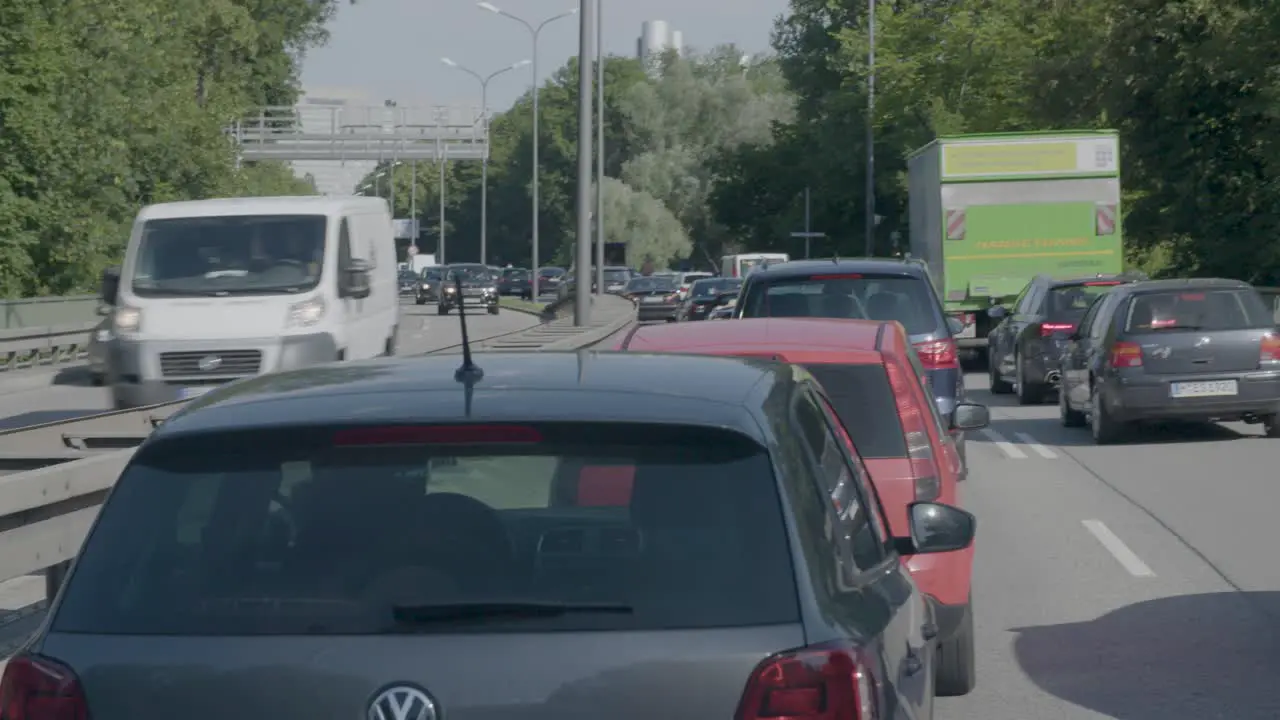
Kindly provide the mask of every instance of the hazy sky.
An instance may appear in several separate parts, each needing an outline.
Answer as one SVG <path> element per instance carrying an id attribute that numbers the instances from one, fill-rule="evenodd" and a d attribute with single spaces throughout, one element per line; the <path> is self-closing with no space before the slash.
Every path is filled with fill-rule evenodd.
<path id="1" fill-rule="evenodd" d="M 344 3 L 332 25 L 329 44 L 311 52 L 304 63 L 304 87 L 311 91 L 322 88 L 362 88 L 371 105 L 393 98 L 402 106 L 448 104 L 479 105 L 479 83 L 473 78 L 443 64 L 440 57 L 447 57 L 484 75 L 532 56 L 529 32 L 517 22 L 479 9 L 472 0 L 359 0 L 354 6 Z M 773 19 L 786 9 L 787 0 L 603 0 L 604 44 L 606 53 L 633 56 L 643 20 L 664 20 L 683 34 L 685 48 L 706 48 L 731 42 L 750 52 L 767 51 Z M 576 16 L 549 24 L 539 38 L 539 73 L 544 79 L 577 51 L 578 21 Z M 494 5 L 534 23 L 577 6 L 577 0 L 492 0 Z M 490 83 L 490 107 L 495 111 L 507 108 L 531 83 L 531 70 L 526 66 Z"/>

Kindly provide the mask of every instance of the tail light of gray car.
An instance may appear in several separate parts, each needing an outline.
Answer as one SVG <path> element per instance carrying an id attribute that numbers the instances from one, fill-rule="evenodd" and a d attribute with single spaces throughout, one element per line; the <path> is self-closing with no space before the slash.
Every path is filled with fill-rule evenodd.
<path id="1" fill-rule="evenodd" d="M 1142 348 L 1138 343 L 1121 341 L 1113 344 L 1109 352 L 1108 361 L 1111 368 L 1139 368 L 1143 366 Z"/>
<path id="2" fill-rule="evenodd" d="M 1280 334 L 1271 331 L 1262 337 L 1260 349 L 1260 365 L 1264 367 L 1268 367 L 1280 365 Z"/>
<path id="3" fill-rule="evenodd" d="M 959 368 L 958 351 L 955 341 L 951 339 L 927 341 L 914 344 L 914 348 L 924 368 L 931 370 Z"/>
<path id="4" fill-rule="evenodd" d="M 843 642 L 833 642 L 780 653 L 765 659 L 755 668 L 742 696 L 735 720 L 807 720 L 877 720 L 879 716 L 876 695 L 876 685 L 870 670 L 871 665 L 859 648 Z"/>
<path id="5" fill-rule="evenodd" d="M 914 480 L 916 501 L 933 501 L 941 495 L 940 474 L 932 450 L 932 445 L 927 425 L 930 420 L 917 404 L 912 401 L 912 390 L 903 372 L 891 363 L 885 365 L 906 442 L 908 455 Z"/>
<path id="6" fill-rule="evenodd" d="M 9 660 L 0 683 L 0 720 L 85 720 L 89 717 L 87 703 L 82 684 L 73 670 L 59 662 L 39 655 L 23 654 Z"/>

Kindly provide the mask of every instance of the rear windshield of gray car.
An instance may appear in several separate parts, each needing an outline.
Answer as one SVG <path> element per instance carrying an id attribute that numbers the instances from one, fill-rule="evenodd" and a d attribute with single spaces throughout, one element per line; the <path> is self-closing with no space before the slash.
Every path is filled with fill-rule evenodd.
<path id="1" fill-rule="evenodd" d="M 159 442 L 141 451 L 113 490 L 69 580 L 53 626 L 59 632 L 144 635 L 254 635 L 581 631 L 738 627 L 798 621 L 796 589 L 772 466 L 763 448 L 737 434 L 695 427 L 598 424 L 543 425 L 536 428 L 308 428 L 211 435 Z M 552 608 L 523 614 L 484 611 L 509 604 Z"/>
<path id="2" fill-rule="evenodd" d="M 744 318 L 769 317 L 811 317 L 899 321 L 911 336 L 940 333 L 944 328 L 942 312 L 926 279 L 904 275 L 881 275 L 833 272 L 809 277 L 782 278 L 750 285 L 742 314 Z"/>
<path id="3" fill-rule="evenodd" d="M 1134 296 L 1128 307 L 1125 328 L 1127 334 L 1139 334 L 1178 331 L 1224 331 L 1255 328 L 1268 328 L 1274 326 L 1274 318 L 1255 290 L 1242 288 L 1220 289 L 1189 288 L 1182 290 L 1145 293 Z"/>
<path id="4" fill-rule="evenodd" d="M 1082 283 L 1052 287 L 1047 294 L 1044 315 L 1054 321 L 1063 321 L 1075 323 L 1081 320 L 1093 302 L 1099 297 L 1106 294 L 1123 282 L 1119 281 L 1090 281 Z"/>
<path id="5" fill-rule="evenodd" d="M 877 364 L 856 365 L 828 363 L 815 363 L 804 365 L 824 388 L 838 417 L 848 432 L 860 455 L 866 459 L 903 458 L 909 455 L 896 403 L 885 367 Z"/>

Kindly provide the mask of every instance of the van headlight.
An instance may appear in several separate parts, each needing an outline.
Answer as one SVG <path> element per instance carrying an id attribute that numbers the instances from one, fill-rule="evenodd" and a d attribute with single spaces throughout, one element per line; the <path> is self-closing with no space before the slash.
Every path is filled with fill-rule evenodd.
<path id="1" fill-rule="evenodd" d="M 115 331 L 119 333 L 135 333 L 139 331 L 141 326 L 142 313 L 140 309 L 134 307 L 124 306 L 120 306 L 114 311 L 112 322 Z"/>
<path id="2" fill-rule="evenodd" d="M 311 299 L 290 305 L 285 327 L 306 327 L 316 324 L 325 316 L 326 306 L 322 297 L 318 296 Z"/>

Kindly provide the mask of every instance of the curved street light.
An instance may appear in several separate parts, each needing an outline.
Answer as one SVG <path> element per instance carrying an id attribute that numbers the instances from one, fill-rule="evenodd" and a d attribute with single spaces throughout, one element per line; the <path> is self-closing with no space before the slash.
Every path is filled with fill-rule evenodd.
<path id="1" fill-rule="evenodd" d="M 539 185 L 539 123 L 540 117 L 539 102 L 538 42 L 542 29 L 552 22 L 576 15 L 579 11 L 576 7 L 545 19 L 535 24 L 485 1 L 476 4 L 481 9 L 517 22 L 529 31 L 532 42 L 532 76 L 533 129 L 532 156 L 532 230 L 531 291 L 536 301 L 539 296 L 539 224 L 540 220 Z"/>
<path id="2" fill-rule="evenodd" d="M 489 133 L 489 116 L 487 104 L 487 90 L 490 81 L 499 76 L 530 64 L 531 60 L 523 60 L 485 75 L 483 75 L 444 56 L 441 61 L 446 65 L 470 75 L 478 81 L 481 87 L 482 113 L 482 118 L 484 129 L 485 149 L 482 161 L 482 180 L 480 254 L 480 264 L 487 264 L 487 172 L 489 161 L 490 138 Z"/>

